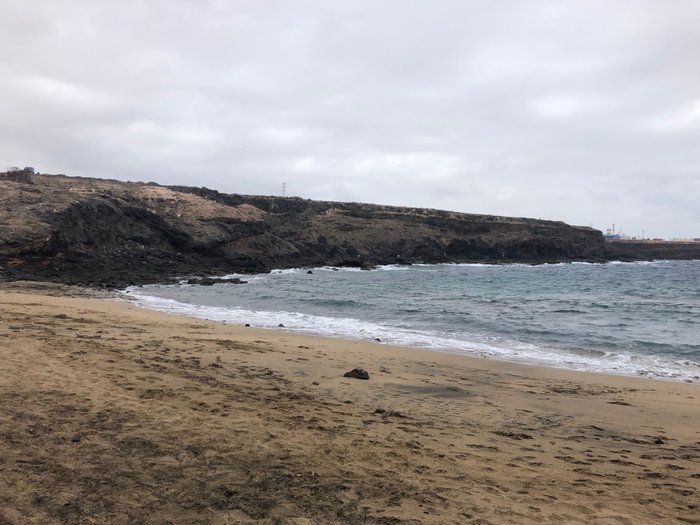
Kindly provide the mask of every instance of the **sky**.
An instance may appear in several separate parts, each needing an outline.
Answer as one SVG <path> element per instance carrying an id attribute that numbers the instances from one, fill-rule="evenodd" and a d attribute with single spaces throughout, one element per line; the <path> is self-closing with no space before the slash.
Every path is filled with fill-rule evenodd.
<path id="1" fill-rule="evenodd" d="M 228 193 L 282 195 L 316 199 L 364 202 L 556 220 L 605 230 L 613 225 L 627 235 L 666 238 L 700 237 L 700 2 L 696 0 L 421 0 L 285 1 L 263 0 L 0 0 L 0 168 L 34 166 L 39 172 L 209 187 Z"/>

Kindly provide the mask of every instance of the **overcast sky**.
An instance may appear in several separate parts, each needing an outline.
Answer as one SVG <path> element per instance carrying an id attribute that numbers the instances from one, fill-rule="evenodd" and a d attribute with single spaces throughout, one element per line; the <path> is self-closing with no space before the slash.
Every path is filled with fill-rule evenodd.
<path id="1" fill-rule="evenodd" d="M 286 182 L 287 194 L 315 199 L 371 202 L 513 216 L 541 217 L 604 229 L 614 223 L 628 235 L 660 237 L 700 237 L 700 1 L 696 0 L 482 0 L 305 1 L 145 0 L 0 0 L 0 167 L 32 165 L 42 172 L 203 186 L 226 192 L 280 195 Z"/>

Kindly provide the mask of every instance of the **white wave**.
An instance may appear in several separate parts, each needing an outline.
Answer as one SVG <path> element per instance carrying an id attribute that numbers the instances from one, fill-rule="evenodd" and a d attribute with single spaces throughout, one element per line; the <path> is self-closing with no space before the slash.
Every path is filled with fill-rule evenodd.
<path id="1" fill-rule="evenodd" d="M 620 261 L 616 260 L 610 261 L 603 263 L 599 264 L 606 265 L 626 265 L 647 266 L 656 265 L 666 263 L 670 263 L 674 261 L 662 259 L 657 260 L 653 260 L 649 261 L 644 260 L 636 261 Z"/>
<path id="2" fill-rule="evenodd" d="M 361 268 L 357 267 L 345 267 L 327 266 L 324 266 L 313 269 L 316 270 L 332 271 L 339 272 L 337 271 L 344 272 L 361 272 L 366 271 Z"/>
<path id="3" fill-rule="evenodd" d="M 288 268 L 284 269 L 274 269 L 270 271 L 270 274 L 277 275 L 283 275 L 294 274 L 299 273 L 306 270 L 302 268 Z"/>
<path id="4" fill-rule="evenodd" d="M 410 270 L 412 266 L 410 265 L 403 265 L 391 264 L 389 265 L 381 265 L 377 266 L 374 268 L 375 270 L 386 271 L 401 271 Z"/>
<path id="5" fill-rule="evenodd" d="M 145 307 L 164 312 L 195 317 L 232 324 L 248 324 L 264 328 L 284 328 L 295 332 L 348 339 L 365 340 L 380 339 L 385 343 L 465 355 L 489 357 L 509 361 L 583 371 L 700 382 L 700 363 L 684 360 L 674 360 L 660 356 L 643 356 L 613 353 L 579 351 L 575 352 L 525 343 L 502 338 L 481 336 L 477 334 L 461 333 L 451 336 L 435 331 L 423 331 L 348 318 L 342 318 L 312 315 L 283 311 L 259 311 L 194 305 L 142 293 L 139 288 L 131 287 L 124 291 Z"/>

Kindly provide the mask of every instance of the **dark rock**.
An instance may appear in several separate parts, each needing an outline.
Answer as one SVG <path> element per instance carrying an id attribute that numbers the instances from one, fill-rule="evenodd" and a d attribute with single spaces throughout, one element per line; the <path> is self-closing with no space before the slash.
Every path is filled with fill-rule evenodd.
<path id="1" fill-rule="evenodd" d="M 313 274 L 313 271 L 311 270 L 309 270 L 305 273 L 309 274 Z"/>
<path id="2" fill-rule="evenodd" d="M 203 286 L 210 286 L 215 284 L 216 282 L 214 279 L 204 278 L 200 279 L 190 279 L 186 281 L 186 284 L 198 285 Z"/>
<path id="3" fill-rule="evenodd" d="M 524 433 L 515 432 L 507 431 L 493 431 L 493 434 L 499 435 L 501 436 L 508 437 L 515 440 L 534 439 L 531 435 Z"/>
<path id="4" fill-rule="evenodd" d="M 685 242 L 681 241 L 621 240 L 610 240 L 605 243 L 606 257 L 612 260 L 630 261 L 664 259 L 673 259 L 677 260 L 688 259 L 700 259 L 700 242 L 694 241 L 689 241 Z"/>
<path id="5" fill-rule="evenodd" d="M 243 326 L 248 327 L 252 326 L 248 323 L 247 323 Z"/>
<path id="6" fill-rule="evenodd" d="M 352 259 L 344 260 L 335 263 L 333 266 L 339 268 L 358 268 L 362 270 L 371 270 L 376 268 L 376 264 L 366 260 Z M 351 251 L 355 252 L 358 250 L 353 250 Z"/>
<path id="7" fill-rule="evenodd" d="M 279 326 L 277 327 L 284 328 L 285 326 L 285 325 L 281 323 L 277 325 Z"/>
<path id="8" fill-rule="evenodd" d="M 210 286 L 221 283 L 226 284 L 247 284 L 247 281 L 244 281 L 239 278 L 216 278 L 205 277 L 201 278 L 192 278 L 187 280 L 186 283 L 188 284 L 204 286 Z"/>
<path id="9" fill-rule="evenodd" d="M 71 442 L 76 443 L 80 442 L 81 440 L 81 435 L 79 434 L 74 434 L 71 438 Z"/>
<path id="10" fill-rule="evenodd" d="M 657 437 L 654 442 L 654 443 L 658 445 L 662 445 L 665 444 L 664 440 L 658 437 Z"/>
<path id="11" fill-rule="evenodd" d="M 404 418 L 408 417 L 406 416 L 400 412 L 391 410 L 387 410 L 379 408 L 374 411 L 375 414 L 383 415 L 381 416 L 387 418 L 389 417 Z"/>
<path id="12" fill-rule="evenodd" d="M 344 377 L 354 378 L 357 379 L 368 380 L 369 378 L 369 373 L 364 370 L 360 368 L 356 368 L 346 373 L 345 372 Z"/>
<path id="13" fill-rule="evenodd" d="M 379 338 L 374 338 L 374 341 L 377 342 L 381 342 L 381 339 Z"/>

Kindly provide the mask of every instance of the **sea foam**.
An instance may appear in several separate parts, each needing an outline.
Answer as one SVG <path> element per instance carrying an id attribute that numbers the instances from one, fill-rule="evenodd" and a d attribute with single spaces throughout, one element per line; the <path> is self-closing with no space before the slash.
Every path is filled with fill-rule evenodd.
<path id="1" fill-rule="evenodd" d="M 253 310 L 241 308 L 198 305 L 146 293 L 140 287 L 131 287 L 123 292 L 144 307 L 164 312 L 233 324 L 247 324 L 263 328 L 283 329 L 299 333 L 357 340 L 379 340 L 384 343 L 464 355 L 493 358 L 508 361 L 574 370 L 696 382 L 700 381 L 700 363 L 685 359 L 675 359 L 660 355 L 635 355 L 622 352 L 606 352 L 582 348 L 564 349 L 528 343 L 497 336 L 487 336 L 465 332 L 453 332 L 448 335 L 438 331 L 412 329 L 408 326 L 373 322 L 351 317 L 335 317 L 288 311 Z M 289 270 L 285 274 L 298 273 L 302 270 Z M 266 276 L 256 276 L 260 280 Z"/>

